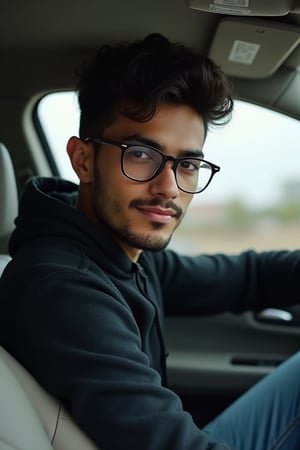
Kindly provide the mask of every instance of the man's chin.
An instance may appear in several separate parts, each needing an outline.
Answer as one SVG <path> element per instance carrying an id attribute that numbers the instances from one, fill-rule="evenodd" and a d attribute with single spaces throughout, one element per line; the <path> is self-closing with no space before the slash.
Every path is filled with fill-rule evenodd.
<path id="1" fill-rule="evenodd" d="M 144 242 L 143 250 L 156 251 L 165 249 L 168 245 L 171 239 L 174 229 L 168 231 L 165 224 L 155 222 L 151 222 L 152 228 L 153 231 L 141 237 L 141 241 Z"/>
<path id="2" fill-rule="evenodd" d="M 154 231 L 147 234 L 128 234 L 121 237 L 127 244 L 136 249 L 152 251 L 157 251 L 165 249 L 168 245 L 173 234 L 160 233 L 158 236 Z"/>
<path id="3" fill-rule="evenodd" d="M 163 250 L 167 247 L 169 243 L 171 238 L 168 239 L 163 241 L 157 242 L 155 244 L 155 242 L 144 246 L 143 249 L 144 250 L 151 251 L 156 252 L 154 251 L 159 251 Z"/>

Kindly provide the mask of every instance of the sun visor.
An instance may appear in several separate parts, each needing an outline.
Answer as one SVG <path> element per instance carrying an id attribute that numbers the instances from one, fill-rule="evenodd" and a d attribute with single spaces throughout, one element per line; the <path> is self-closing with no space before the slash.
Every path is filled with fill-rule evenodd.
<path id="1" fill-rule="evenodd" d="M 269 77 L 279 68 L 298 45 L 300 42 L 300 29 L 292 25 L 258 19 L 234 18 L 226 18 L 220 21 L 215 32 L 209 52 L 209 56 L 220 66 L 226 74 L 236 77 L 256 79 Z"/>
<path id="2" fill-rule="evenodd" d="M 187 5 L 192 9 L 213 13 L 229 15 L 260 16 L 281 16 L 286 15 L 291 12 L 300 13 L 300 0 L 186 0 Z"/>

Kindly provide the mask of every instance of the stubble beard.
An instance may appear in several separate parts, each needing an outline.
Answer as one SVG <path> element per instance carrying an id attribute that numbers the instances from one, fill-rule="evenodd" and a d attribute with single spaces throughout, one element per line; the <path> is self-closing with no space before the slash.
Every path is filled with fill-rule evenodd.
<path id="1" fill-rule="evenodd" d="M 98 221 L 104 223 L 112 232 L 117 239 L 124 242 L 128 245 L 134 248 L 143 250 L 156 251 L 162 250 L 167 247 L 172 237 L 173 233 L 183 218 L 183 213 L 178 214 L 180 217 L 175 227 L 167 238 L 152 232 L 138 234 L 138 233 L 134 231 L 134 224 L 129 220 L 126 225 L 120 226 L 109 218 L 115 216 L 121 212 L 121 208 L 120 203 L 109 196 L 101 182 L 99 174 L 95 174 L 95 188 L 93 202 L 94 211 Z M 167 225 L 155 222 L 150 222 L 153 231 L 156 232 Z"/>

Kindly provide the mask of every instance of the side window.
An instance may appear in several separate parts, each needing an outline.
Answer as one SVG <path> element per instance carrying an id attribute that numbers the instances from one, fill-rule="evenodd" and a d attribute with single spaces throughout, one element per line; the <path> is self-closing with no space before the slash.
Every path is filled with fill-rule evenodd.
<path id="1" fill-rule="evenodd" d="M 46 139 L 59 173 L 62 177 L 78 184 L 78 179 L 70 163 L 66 150 L 66 145 L 69 138 L 74 135 L 78 137 L 79 129 L 79 123 L 80 113 L 76 94 L 71 90 L 66 92 L 58 92 L 49 94 L 43 97 L 39 102 L 37 106 L 37 117 L 41 128 Z"/>
<path id="2" fill-rule="evenodd" d="M 221 166 L 221 171 L 217 174 L 206 191 L 195 196 L 182 223 L 174 234 L 170 247 L 189 254 L 223 252 L 233 253 L 250 248 L 259 250 L 299 248 L 300 212 L 300 154 L 298 140 L 295 136 L 300 136 L 300 122 L 294 119 L 251 103 L 236 101 L 232 121 L 224 127 L 216 128 L 209 131 L 204 148 L 205 158 Z M 78 135 L 79 121 L 79 111 L 75 94 L 71 92 L 50 94 L 43 98 L 38 105 L 38 116 L 61 176 L 77 183 L 77 178 L 71 167 L 65 148 L 68 138 L 73 135 Z"/>
<path id="3" fill-rule="evenodd" d="M 261 250 L 299 248 L 300 214 L 300 154 L 298 140 L 295 136 L 300 136 L 300 122 L 294 119 L 249 103 L 236 101 L 232 122 L 225 127 L 210 131 L 204 149 L 205 157 L 221 166 L 221 170 L 203 195 L 195 196 L 190 209 L 185 218 L 186 236 L 183 229 L 178 229 L 173 245 L 189 253 L 206 252 L 236 252 L 250 248 Z"/>

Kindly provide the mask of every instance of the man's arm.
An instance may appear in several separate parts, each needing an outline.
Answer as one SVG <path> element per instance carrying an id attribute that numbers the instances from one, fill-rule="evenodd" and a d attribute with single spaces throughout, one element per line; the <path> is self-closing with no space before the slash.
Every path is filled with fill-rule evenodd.
<path id="1" fill-rule="evenodd" d="M 166 315 L 212 314 L 230 311 L 238 313 L 248 310 L 256 311 L 269 307 L 280 307 L 300 303 L 297 295 L 300 275 L 300 250 L 294 251 L 278 251 L 258 253 L 252 251 L 248 251 L 241 254 L 231 256 L 222 254 L 212 255 L 203 255 L 192 257 L 179 255 L 171 251 L 168 251 L 155 255 L 155 266 L 158 270 L 162 284 Z"/>

